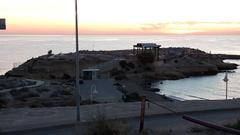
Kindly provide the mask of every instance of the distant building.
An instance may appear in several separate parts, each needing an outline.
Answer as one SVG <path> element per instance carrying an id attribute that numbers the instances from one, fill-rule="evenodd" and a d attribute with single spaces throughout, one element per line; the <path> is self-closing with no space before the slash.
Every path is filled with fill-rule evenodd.
<path id="1" fill-rule="evenodd" d="M 156 43 L 138 43 L 135 45 L 133 45 L 133 54 L 136 55 L 147 52 L 148 54 L 149 52 L 153 54 L 158 61 L 159 59 L 159 52 L 161 45 L 157 45 Z"/>

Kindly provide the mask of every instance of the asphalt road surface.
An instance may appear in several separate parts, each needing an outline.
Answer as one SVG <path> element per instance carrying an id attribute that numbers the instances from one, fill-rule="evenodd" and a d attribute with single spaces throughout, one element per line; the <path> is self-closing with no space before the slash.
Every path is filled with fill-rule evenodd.
<path id="1" fill-rule="evenodd" d="M 145 120 L 144 128 L 147 129 L 151 129 L 161 135 L 193 135 L 205 135 L 205 133 L 204 132 L 196 133 L 190 131 L 190 129 L 192 129 L 196 127 L 203 128 L 205 128 L 198 125 L 182 119 L 181 115 L 159 115 L 161 116 L 156 116 L 146 117 Z M 240 119 L 240 110 L 227 110 L 223 111 L 200 112 L 188 114 L 186 114 L 195 118 L 214 123 L 221 125 L 223 125 L 235 122 Z M 78 131 L 80 133 L 77 135 L 82 135 L 84 130 L 86 130 L 87 126 L 81 126 L 80 128 L 75 125 L 71 125 L 73 126 L 67 126 L 55 128 L 44 129 L 38 130 L 19 133 L 17 133 L 19 135 L 76 135 Z M 138 132 L 139 126 L 139 119 L 137 118 L 133 118 L 129 119 L 122 120 L 131 130 L 130 134 L 135 134 Z M 215 132 L 212 134 L 220 134 L 219 132 Z M 15 135 L 16 133 L 15 133 L 11 133 Z"/>

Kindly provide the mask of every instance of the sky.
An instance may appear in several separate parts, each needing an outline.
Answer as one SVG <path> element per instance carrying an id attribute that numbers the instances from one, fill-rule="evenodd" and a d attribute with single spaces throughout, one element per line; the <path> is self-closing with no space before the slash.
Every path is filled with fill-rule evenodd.
<path id="1" fill-rule="evenodd" d="M 240 1 L 238 0 L 78 0 L 79 8 L 79 30 L 81 34 L 134 34 L 138 35 L 167 34 L 240 34 L 240 7 L 239 9 Z M 75 21 L 74 18 L 74 0 L 0 0 L 0 18 L 6 18 L 7 26 L 7 30 L 1 30 L 0 34 L 74 34 Z"/>

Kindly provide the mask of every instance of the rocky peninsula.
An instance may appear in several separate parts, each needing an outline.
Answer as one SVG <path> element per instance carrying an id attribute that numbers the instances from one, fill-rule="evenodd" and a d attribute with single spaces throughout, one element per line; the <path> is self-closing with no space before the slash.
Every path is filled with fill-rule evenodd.
<path id="1" fill-rule="evenodd" d="M 102 51 L 80 51 L 80 70 L 90 68 L 100 69 L 100 75 L 114 80 L 115 85 L 119 91 L 121 91 L 127 98 L 126 102 L 131 101 L 139 100 L 139 97 L 145 95 L 152 99 L 155 99 L 159 101 L 167 101 L 167 98 L 156 94 L 151 91 L 156 91 L 155 89 L 151 89 L 151 82 L 158 80 L 174 80 L 192 76 L 213 75 L 223 71 L 236 69 L 238 65 L 233 63 L 224 63 L 223 59 L 239 58 L 239 55 L 233 55 L 211 54 L 205 52 L 197 49 L 187 48 L 159 48 L 159 59 L 156 59 L 149 53 L 139 55 L 135 55 L 132 50 Z M 74 100 L 75 58 L 75 53 L 59 54 L 53 54 L 49 51 L 48 54 L 27 60 L 27 61 L 18 67 L 14 68 L 1 77 L 0 82 L 0 107 L 41 107 L 64 106 L 70 106 L 75 105 Z M 19 88 L 21 86 L 25 86 L 34 85 L 39 80 L 44 81 L 44 84 L 37 86 L 39 87 Z M 16 83 L 11 87 L 7 86 L 8 79 L 12 80 L 11 83 Z M 10 88 L 14 90 L 1 93 L 1 90 L 8 89 Z M 82 104 L 89 104 L 89 101 L 82 101 Z M 34 81 L 22 81 L 27 78 Z"/>
<path id="2" fill-rule="evenodd" d="M 129 75 L 133 74 L 138 75 L 144 72 L 146 76 L 155 79 L 161 80 L 170 79 L 170 80 L 183 78 L 191 76 L 204 75 L 209 75 L 216 74 L 224 70 L 229 70 L 236 69 L 238 65 L 233 63 L 224 63 L 223 60 L 226 59 L 236 59 L 240 57 L 237 55 L 233 55 L 211 54 L 204 52 L 200 50 L 188 48 L 160 48 L 160 58 L 157 62 L 156 60 L 143 63 L 135 56 L 133 54 L 132 50 L 105 51 L 80 51 L 80 70 L 93 67 L 100 64 L 106 63 L 110 61 L 119 61 L 119 65 L 108 65 L 102 69 L 102 72 L 107 72 L 111 73 L 114 70 L 118 70 L 123 72 Z M 75 72 L 75 53 L 70 53 L 66 54 L 51 54 L 45 55 L 35 58 L 30 59 L 18 67 L 11 70 L 5 74 L 5 76 L 22 77 L 36 79 L 73 79 Z"/>

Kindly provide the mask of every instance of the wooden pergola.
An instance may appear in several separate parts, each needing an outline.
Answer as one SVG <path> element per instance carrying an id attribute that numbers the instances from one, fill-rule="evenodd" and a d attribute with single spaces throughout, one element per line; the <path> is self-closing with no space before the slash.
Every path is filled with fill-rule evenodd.
<path id="1" fill-rule="evenodd" d="M 152 53 L 158 61 L 159 59 L 159 52 L 161 45 L 157 45 L 156 43 L 138 43 L 135 45 L 133 45 L 133 54 L 136 55 L 143 53 Z"/>

